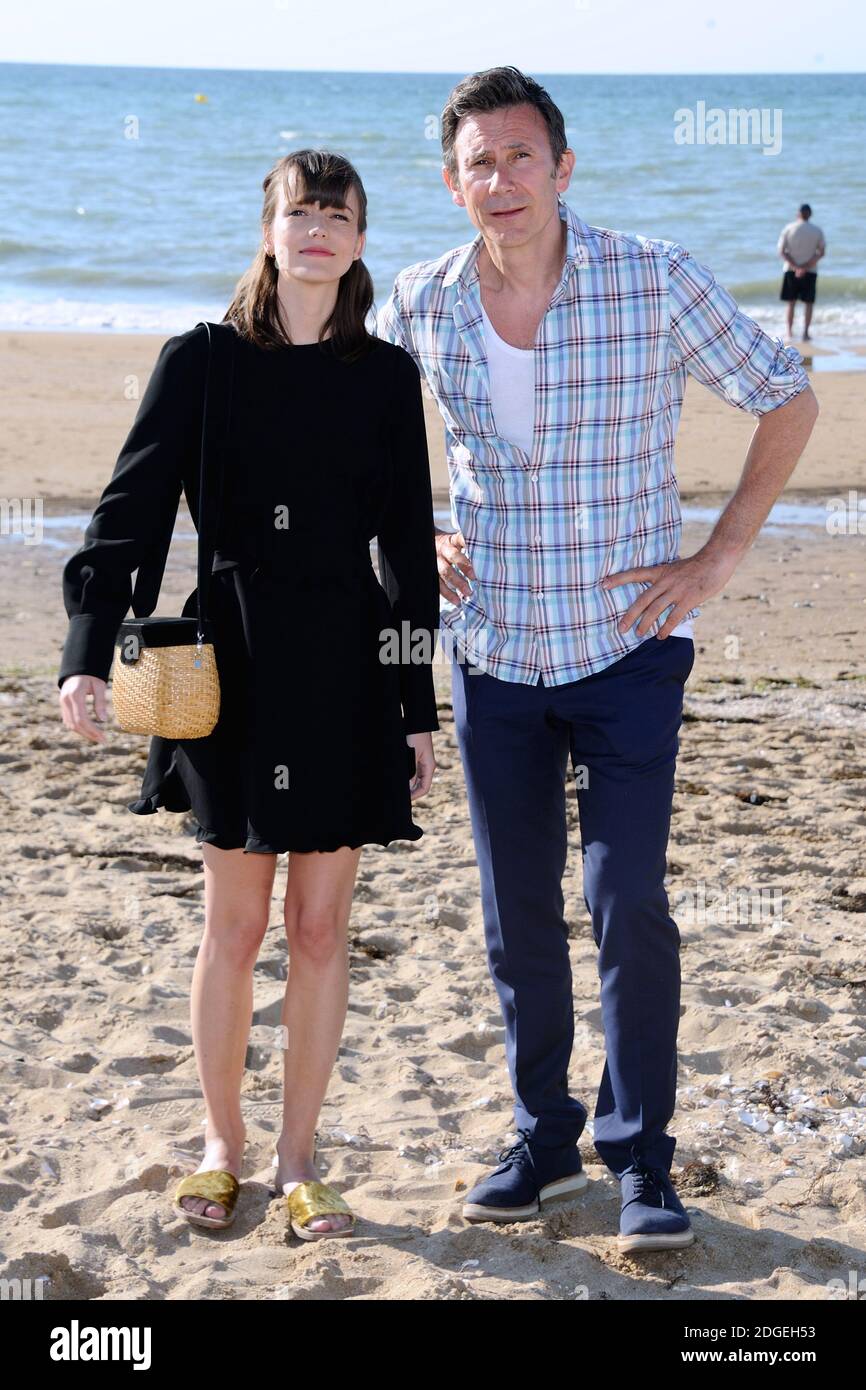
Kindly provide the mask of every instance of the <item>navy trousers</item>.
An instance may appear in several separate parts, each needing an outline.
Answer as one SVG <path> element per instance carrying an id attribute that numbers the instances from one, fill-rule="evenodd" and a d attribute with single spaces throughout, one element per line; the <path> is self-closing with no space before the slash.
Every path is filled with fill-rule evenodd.
<path id="1" fill-rule="evenodd" d="M 679 931 L 671 915 L 664 880 L 683 690 L 695 658 L 692 638 L 651 636 L 610 666 L 578 681 L 552 687 L 504 681 L 487 674 L 452 652 L 452 685 L 455 726 L 463 764 L 480 875 L 488 963 L 506 1027 L 506 1054 L 514 1097 L 515 1129 L 528 1129 L 535 1144 L 554 1147 L 578 1140 L 589 1111 L 568 1092 L 568 1070 L 574 1035 L 574 1005 L 562 882 L 567 857 L 566 778 L 569 754 L 575 774 L 582 848 L 584 896 L 596 945 L 606 1056 L 594 1117 L 593 1140 L 600 1157 L 618 1177 L 636 1156 L 669 1172 L 676 1140 L 664 1132 L 675 1108 L 680 990 Z"/>

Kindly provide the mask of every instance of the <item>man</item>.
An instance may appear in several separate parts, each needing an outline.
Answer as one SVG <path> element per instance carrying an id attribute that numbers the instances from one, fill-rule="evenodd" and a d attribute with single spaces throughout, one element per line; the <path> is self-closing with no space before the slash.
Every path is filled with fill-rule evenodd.
<path id="1" fill-rule="evenodd" d="M 562 882 L 566 859 L 566 775 L 568 755 L 577 771 L 585 898 L 597 947 L 607 1057 L 594 1118 L 594 1147 L 621 1182 L 620 1247 L 663 1249 L 695 1238 L 668 1176 L 676 1140 L 664 1132 L 674 1111 L 680 995 L 679 936 L 663 885 L 683 687 L 695 658 L 692 638 L 673 634 L 725 585 L 759 530 L 807 440 L 818 409 L 795 350 L 767 337 L 681 245 L 587 225 L 561 199 L 574 167 L 561 112 L 536 82 L 509 66 L 466 77 L 452 92 L 442 114 L 443 180 L 478 232 L 472 243 L 401 271 L 379 318 L 379 333 L 411 352 L 435 396 L 447 428 L 454 533 L 436 531 L 441 591 L 453 606 L 442 613 L 452 641 L 453 705 L 480 873 L 488 963 L 503 1013 L 518 1143 L 500 1155 L 500 1166 L 466 1195 L 465 1217 L 506 1222 L 538 1214 L 541 1202 L 587 1184 L 576 1143 L 589 1113 L 567 1090 L 573 1036 L 573 1000 Z M 726 400 L 759 417 L 740 484 L 700 552 L 679 560 L 680 516 L 672 447 L 688 371 Z"/>
<path id="2" fill-rule="evenodd" d="M 805 203 L 800 206 L 798 219 L 784 227 L 776 247 L 786 266 L 779 299 L 787 303 L 787 332 L 790 339 L 793 335 L 793 321 L 796 300 L 801 299 L 804 304 L 804 328 L 802 341 L 810 341 L 809 331 L 816 294 L 817 264 L 827 250 L 822 229 L 811 221 L 811 206 Z"/>

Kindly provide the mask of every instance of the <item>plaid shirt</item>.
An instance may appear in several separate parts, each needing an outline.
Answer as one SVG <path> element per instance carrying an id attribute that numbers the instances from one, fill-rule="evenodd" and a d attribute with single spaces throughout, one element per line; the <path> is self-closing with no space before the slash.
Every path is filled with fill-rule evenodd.
<path id="1" fill-rule="evenodd" d="M 491 407 L 477 261 L 482 238 L 401 271 L 377 321 L 377 333 L 412 354 L 438 405 L 446 427 L 453 523 L 462 531 L 476 578 L 471 595 L 443 609 L 442 620 L 458 650 L 492 676 L 515 682 L 556 686 L 603 669 L 655 634 L 670 610 L 663 612 L 643 637 L 616 624 L 648 581 L 602 590 L 598 583 L 607 574 L 678 559 L 681 530 L 679 493 L 674 468 L 674 441 L 688 372 L 730 404 L 758 416 L 785 403 L 809 385 L 798 351 L 765 334 L 738 306 L 709 270 L 678 243 L 588 225 L 559 197 L 559 213 L 568 228 L 565 267 L 537 333 L 534 444 L 531 456 L 498 434 Z"/>

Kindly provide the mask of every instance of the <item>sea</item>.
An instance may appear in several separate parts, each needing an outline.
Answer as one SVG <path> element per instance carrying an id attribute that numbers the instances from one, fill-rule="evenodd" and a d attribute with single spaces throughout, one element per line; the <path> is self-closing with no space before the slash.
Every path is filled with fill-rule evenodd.
<path id="1" fill-rule="evenodd" d="M 0 63 L 0 141 L 4 195 L 0 204 L 0 329 L 173 333 L 184 331 L 201 318 L 220 319 L 260 240 L 261 180 L 277 158 L 299 148 L 329 149 L 348 156 L 361 176 L 368 198 L 367 265 L 374 280 L 377 308 L 387 298 L 398 270 L 469 242 L 477 232 L 442 181 L 439 117 L 449 92 L 464 73 L 438 74 L 222 70 Z M 710 267 L 748 313 L 773 334 L 784 328 L 778 236 L 805 200 L 825 233 L 827 253 L 820 267 L 812 338 L 837 352 L 866 343 L 866 80 L 863 74 L 614 76 L 533 75 L 562 110 L 576 166 L 564 198 L 589 224 L 673 239 Z"/>

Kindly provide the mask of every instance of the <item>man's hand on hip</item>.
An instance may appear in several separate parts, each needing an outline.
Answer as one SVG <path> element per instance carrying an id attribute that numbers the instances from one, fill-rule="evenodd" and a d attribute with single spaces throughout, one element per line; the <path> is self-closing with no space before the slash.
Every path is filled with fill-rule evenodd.
<path id="1" fill-rule="evenodd" d="M 601 580 L 601 588 L 610 589 L 626 583 L 649 581 L 649 586 L 634 601 L 618 622 L 619 632 L 628 631 L 640 617 L 637 634 L 644 637 L 658 616 L 673 603 L 672 610 L 657 633 L 657 638 L 666 638 L 691 610 L 720 591 L 731 576 L 741 556 L 727 552 L 713 552 L 704 547 L 693 556 L 659 565 L 629 569 Z"/>

